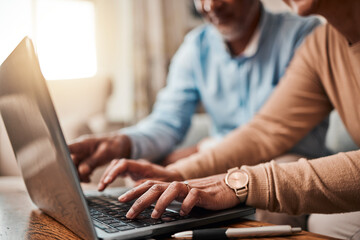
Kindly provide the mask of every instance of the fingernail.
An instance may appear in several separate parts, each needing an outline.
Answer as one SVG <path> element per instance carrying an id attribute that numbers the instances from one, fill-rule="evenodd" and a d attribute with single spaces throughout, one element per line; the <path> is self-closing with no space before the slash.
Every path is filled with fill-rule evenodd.
<path id="1" fill-rule="evenodd" d="M 104 179 L 104 183 L 106 183 L 106 184 L 110 182 L 111 179 L 110 176 L 108 176 Z"/>
<path id="2" fill-rule="evenodd" d="M 104 184 L 103 183 L 99 183 L 98 186 L 98 190 L 100 191 L 104 189 Z"/>
<path id="3" fill-rule="evenodd" d="M 186 215 L 184 211 L 182 210 L 181 209 L 179 213 L 181 217 L 182 216 L 185 216 Z"/>
<path id="4" fill-rule="evenodd" d="M 132 208 L 127 212 L 126 217 L 129 218 L 133 218 L 134 212 L 134 211 Z"/>
<path id="5" fill-rule="evenodd" d="M 158 217 L 159 213 L 156 209 L 154 209 L 151 215 L 152 218 L 159 218 L 159 215 Z"/>
<path id="6" fill-rule="evenodd" d="M 118 199 L 120 201 L 124 201 L 126 198 L 124 193 L 123 195 L 119 196 Z"/>

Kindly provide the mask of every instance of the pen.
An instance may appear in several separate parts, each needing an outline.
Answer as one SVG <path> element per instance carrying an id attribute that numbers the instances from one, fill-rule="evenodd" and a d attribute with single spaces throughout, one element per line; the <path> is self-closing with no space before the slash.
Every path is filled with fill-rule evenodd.
<path id="1" fill-rule="evenodd" d="M 248 237 L 257 237 L 274 236 L 291 235 L 291 234 L 300 232 L 303 230 L 299 227 L 292 227 L 289 225 L 280 225 L 276 226 L 253 227 L 247 228 L 224 228 L 204 229 L 189 231 L 180 232 L 172 235 L 173 238 L 201 240 L 205 239 L 209 240 L 216 239 L 218 240 L 223 239 L 235 238 Z"/>

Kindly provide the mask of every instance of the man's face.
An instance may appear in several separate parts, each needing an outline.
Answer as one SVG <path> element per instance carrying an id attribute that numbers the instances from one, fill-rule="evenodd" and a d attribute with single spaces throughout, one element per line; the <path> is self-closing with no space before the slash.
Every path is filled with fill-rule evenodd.
<path id="1" fill-rule="evenodd" d="M 257 11 L 259 11 L 259 0 L 194 0 L 195 5 L 198 12 L 208 21 L 214 25 L 223 36 L 225 40 L 229 40 L 230 41 L 238 38 L 246 34 L 246 31 L 250 31 L 249 26 L 257 15 Z"/>
<path id="2" fill-rule="evenodd" d="M 317 11 L 319 1 L 317 0 L 283 0 L 284 2 L 292 8 L 294 12 L 301 16 L 307 16 L 316 12 L 316 9 Z"/>

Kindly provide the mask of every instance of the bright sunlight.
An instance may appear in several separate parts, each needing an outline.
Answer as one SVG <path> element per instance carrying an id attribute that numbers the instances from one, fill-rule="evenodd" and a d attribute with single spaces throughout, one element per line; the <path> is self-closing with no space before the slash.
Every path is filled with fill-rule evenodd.
<path id="1" fill-rule="evenodd" d="M 95 15 L 93 2 L 89 1 L 76 1 L 53 0 L 37 0 L 35 14 L 35 33 L 37 50 L 42 71 L 47 80 L 69 79 L 84 78 L 95 76 L 97 69 L 95 38 Z"/>

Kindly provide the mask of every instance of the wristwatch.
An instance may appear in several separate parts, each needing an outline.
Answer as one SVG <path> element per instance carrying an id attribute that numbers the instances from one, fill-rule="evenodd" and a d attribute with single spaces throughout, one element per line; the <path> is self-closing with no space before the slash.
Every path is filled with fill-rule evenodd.
<path id="1" fill-rule="evenodd" d="M 245 171 L 241 170 L 237 167 L 234 168 L 230 169 L 229 169 L 227 174 L 225 178 L 225 182 L 227 186 L 234 190 L 234 191 L 236 195 L 239 199 L 241 203 L 245 203 L 248 193 L 248 185 L 249 179 L 248 175 Z"/>

